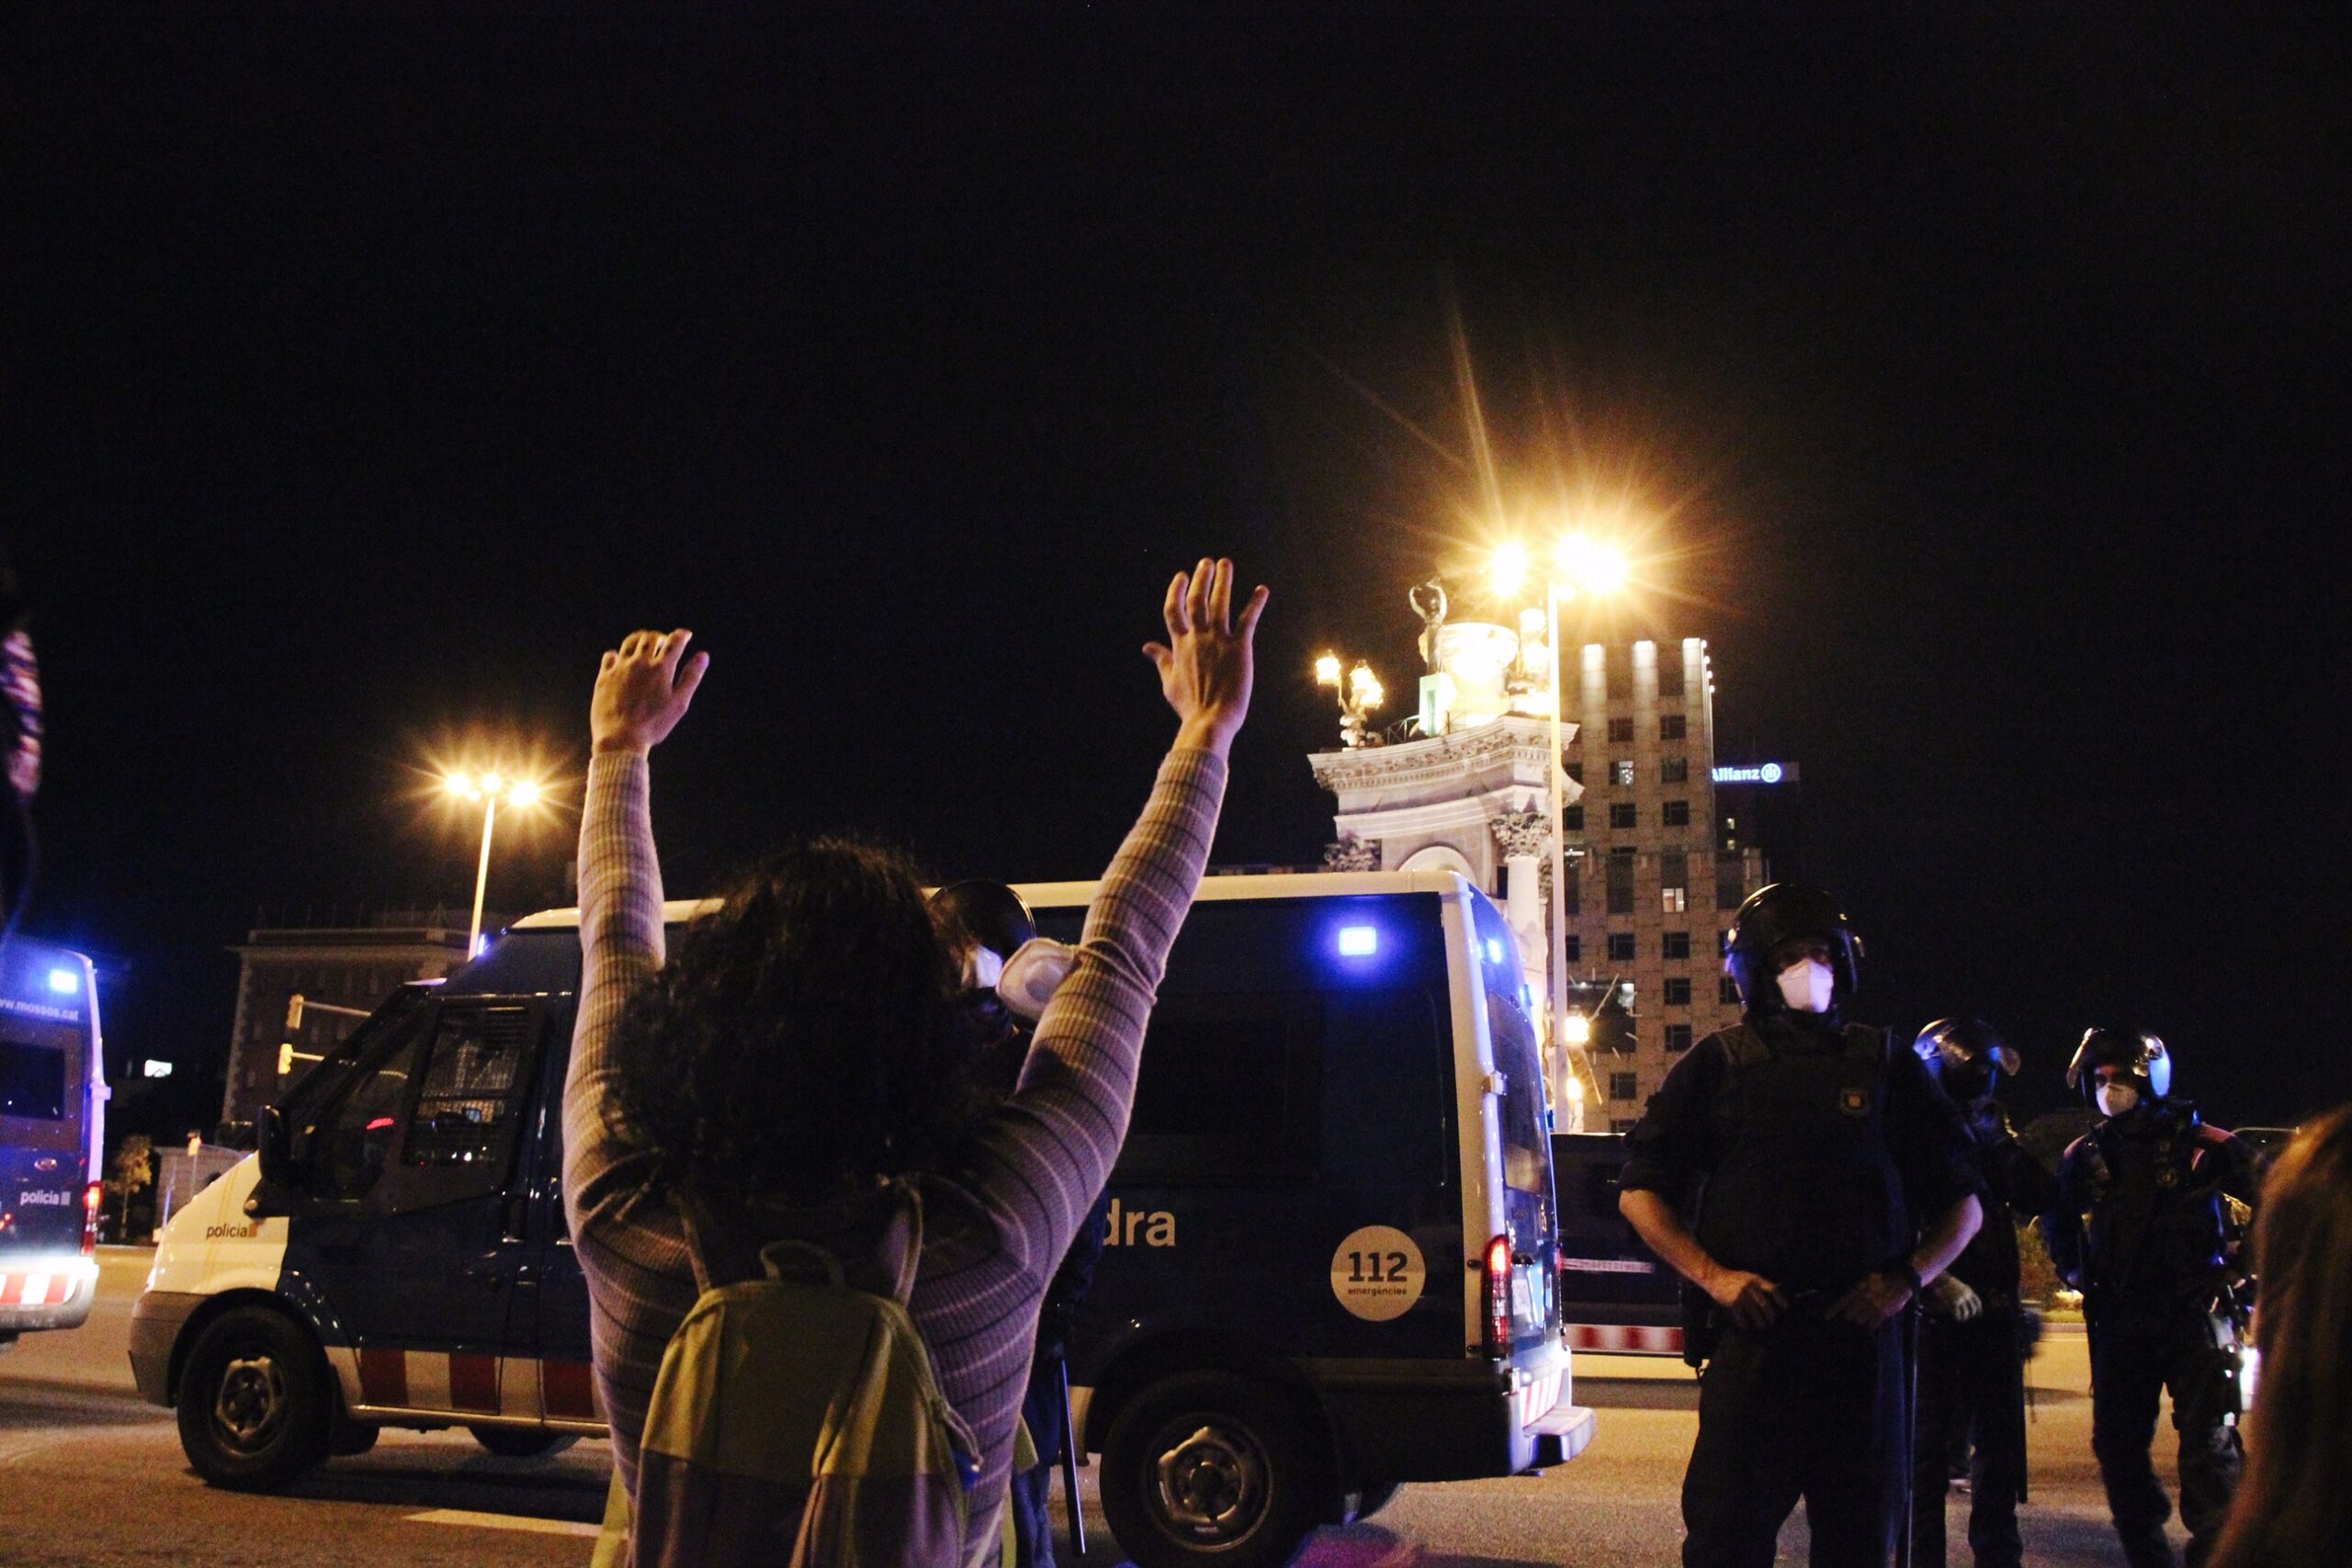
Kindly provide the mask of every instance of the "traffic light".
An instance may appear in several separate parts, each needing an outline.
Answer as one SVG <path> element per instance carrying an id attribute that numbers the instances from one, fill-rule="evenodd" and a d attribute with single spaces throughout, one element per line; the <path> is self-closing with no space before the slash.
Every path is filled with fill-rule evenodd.
<path id="1" fill-rule="evenodd" d="M 292 1069 L 294 1051 L 291 1040 L 281 1043 L 277 1064 L 277 1075 L 282 1077 L 289 1075 Z"/>
<path id="2" fill-rule="evenodd" d="M 286 1029 L 289 1034 L 300 1029 L 303 1016 L 305 998 L 301 993 L 294 992 L 289 996 L 287 1011 Z"/>

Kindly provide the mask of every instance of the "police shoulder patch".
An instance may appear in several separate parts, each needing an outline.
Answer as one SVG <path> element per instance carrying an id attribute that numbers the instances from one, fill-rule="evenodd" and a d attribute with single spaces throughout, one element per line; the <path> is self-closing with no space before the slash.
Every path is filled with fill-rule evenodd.
<path id="1" fill-rule="evenodd" d="M 1845 1114 L 1858 1117 L 1867 1114 L 1869 1108 L 1869 1095 L 1866 1089 L 1859 1088 L 1846 1088 L 1839 1091 L 1839 1109 Z"/>

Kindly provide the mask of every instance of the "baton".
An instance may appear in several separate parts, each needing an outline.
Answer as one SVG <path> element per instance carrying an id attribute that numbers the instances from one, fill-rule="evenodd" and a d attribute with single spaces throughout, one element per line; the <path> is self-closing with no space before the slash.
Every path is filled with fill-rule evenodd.
<path id="1" fill-rule="evenodd" d="M 1057 1374 L 1064 1416 L 1064 1449 L 1061 1466 L 1073 1556 L 1082 1560 L 1087 1551 L 1086 1535 L 1079 1477 L 1079 1446 L 1081 1439 L 1074 1423 L 1067 1360 L 1057 1361 Z"/>
<path id="2" fill-rule="evenodd" d="M 1920 1309 L 1916 1298 L 1905 1310 L 1903 1337 L 1906 1364 L 1903 1371 L 1905 1389 L 1903 1461 L 1900 1486 L 1902 1509 L 1895 1545 L 1894 1568 L 1912 1568 L 1915 1528 L 1914 1507 L 1915 1474 L 1918 1437 L 1917 1417 Z"/>

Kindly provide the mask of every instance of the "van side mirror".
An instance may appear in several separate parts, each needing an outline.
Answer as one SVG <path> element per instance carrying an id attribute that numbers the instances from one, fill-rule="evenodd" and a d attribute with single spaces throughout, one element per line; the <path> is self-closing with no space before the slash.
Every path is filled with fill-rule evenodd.
<path id="1" fill-rule="evenodd" d="M 292 1192 L 292 1164 L 290 1138 L 283 1111 L 275 1105 L 263 1109 L 256 1128 L 256 1153 L 260 1177 L 245 1204 L 246 1214 L 256 1217 L 288 1212 Z"/>

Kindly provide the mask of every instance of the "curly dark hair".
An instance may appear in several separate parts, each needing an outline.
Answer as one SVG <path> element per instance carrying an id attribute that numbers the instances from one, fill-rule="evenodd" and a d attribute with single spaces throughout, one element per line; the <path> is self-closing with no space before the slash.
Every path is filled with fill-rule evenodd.
<path id="1" fill-rule="evenodd" d="M 845 1179 L 935 1169 L 967 1130 L 978 1103 L 956 970 L 933 922 L 912 862 L 901 852 L 859 841 L 822 837 L 773 854 L 740 875 L 717 910 L 689 925 L 660 975 L 630 999 L 616 1030 L 616 1102 L 623 1136 L 655 1157 L 654 1186 L 720 1201 L 772 1199 L 808 1203 L 835 1192 Z"/>

